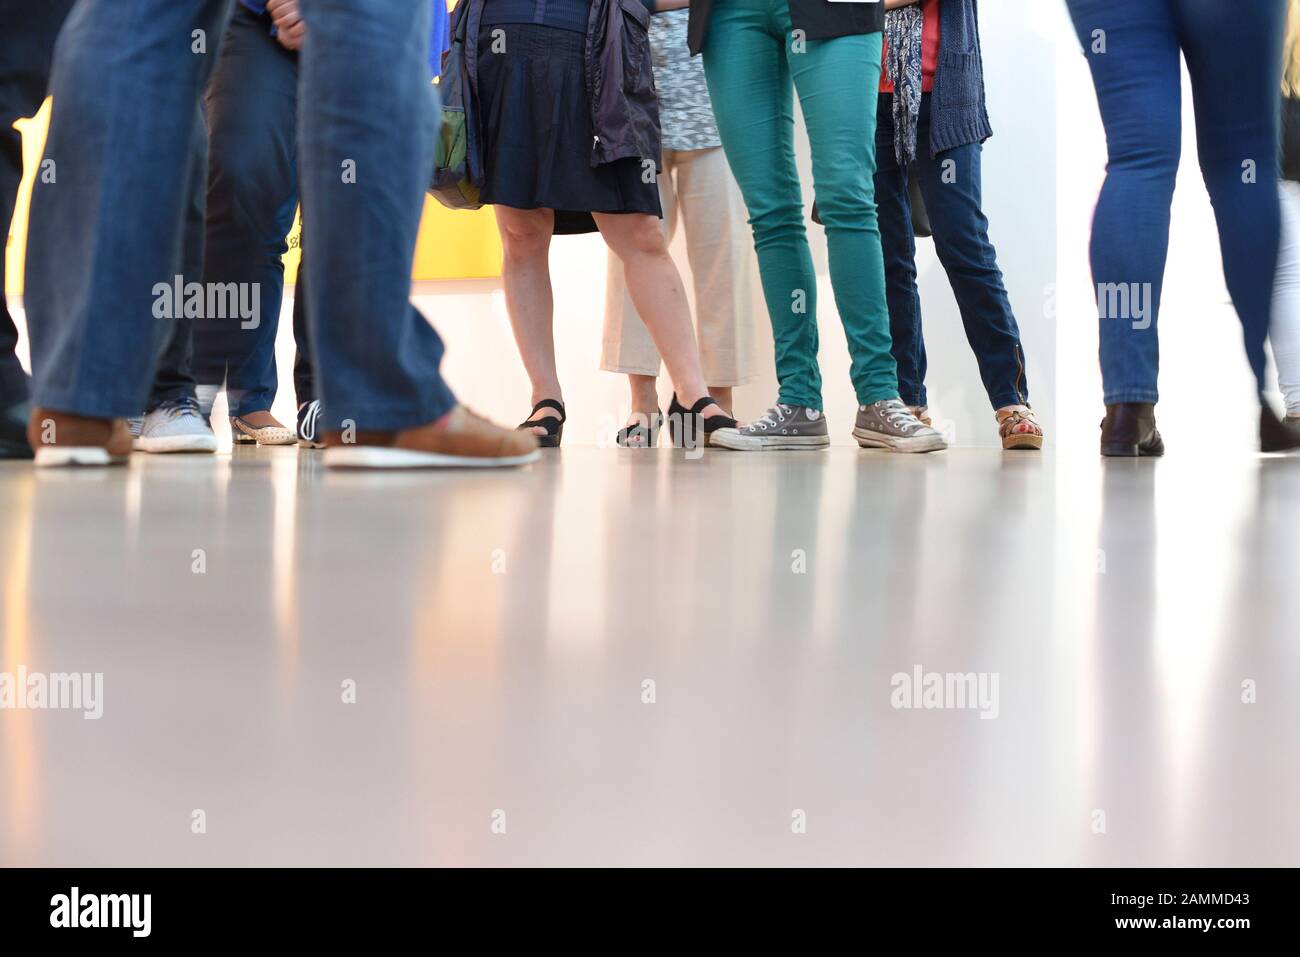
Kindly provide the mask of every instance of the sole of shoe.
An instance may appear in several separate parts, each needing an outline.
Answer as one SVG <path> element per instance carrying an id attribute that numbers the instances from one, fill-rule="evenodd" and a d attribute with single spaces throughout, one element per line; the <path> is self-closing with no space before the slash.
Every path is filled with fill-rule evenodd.
<path id="1" fill-rule="evenodd" d="M 1148 444 L 1110 443 L 1102 443 L 1100 453 L 1102 457 L 1161 457 L 1165 453 L 1164 445 L 1162 439 L 1158 439 L 1153 443 Z"/>
<path id="2" fill-rule="evenodd" d="M 1002 439 L 1002 446 L 1004 450 L 1042 450 L 1044 436 L 1029 434 L 1013 434 Z"/>
<path id="3" fill-rule="evenodd" d="M 829 447 L 830 443 L 829 436 L 775 436 L 767 437 L 745 436 L 730 430 L 719 430 L 709 437 L 709 447 L 720 448 L 735 451 L 815 451 Z"/>
<path id="4" fill-rule="evenodd" d="M 35 451 L 34 466 L 40 468 L 79 467 L 100 467 L 120 465 L 127 463 L 128 456 L 110 454 L 107 449 L 99 446 L 80 447 L 76 446 L 46 446 Z"/>
<path id="5" fill-rule="evenodd" d="M 923 453 L 946 450 L 948 446 L 941 436 L 900 439 L 882 435 L 878 433 L 854 427 L 853 436 L 862 448 L 904 453 Z"/>
<path id="6" fill-rule="evenodd" d="M 406 449 L 371 446 L 350 447 L 331 447 L 324 451 L 324 463 L 328 468 L 389 470 L 443 468 L 493 468 L 522 466 L 538 461 L 541 453 L 535 450 L 523 455 L 506 457 L 478 457 L 460 456 Z"/>
<path id="7" fill-rule="evenodd" d="M 149 438 L 137 437 L 133 444 L 134 450 L 152 453 L 215 453 L 217 449 L 217 440 L 213 434 L 199 434 L 156 437 Z"/>
<path id="8" fill-rule="evenodd" d="M 316 450 L 322 450 L 326 447 L 324 443 L 300 438 L 297 443 L 299 447 Z"/>
<path id="9" fill-rule="evenodd" d="M 273 430 L 259 430 L 255 438 L 256 445 L 269 447 L 295 445 L 298 441 L 296 433 L 287 430 L 275 429 Z"/>

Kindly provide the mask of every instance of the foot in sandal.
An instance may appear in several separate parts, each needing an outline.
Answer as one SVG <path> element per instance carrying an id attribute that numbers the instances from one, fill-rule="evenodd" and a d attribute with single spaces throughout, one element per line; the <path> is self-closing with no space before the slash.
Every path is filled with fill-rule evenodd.
<path id="1" fill-rule="evenodd" d="M 999 408 L 995 413 L 1003 449 L 1008 450 L 1039 450 L 1043 447 L 1044 435 L 1043 430 L 1036 420 L 1034 412 L 1026 404 Z"/>

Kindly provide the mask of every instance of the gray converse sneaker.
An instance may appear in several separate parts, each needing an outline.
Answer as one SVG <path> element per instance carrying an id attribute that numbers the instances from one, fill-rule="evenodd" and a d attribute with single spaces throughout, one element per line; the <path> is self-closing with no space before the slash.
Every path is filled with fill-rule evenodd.
<path id="1" fill-rule="evenodd" d="M 134 440 L 134 448 L 141 451 L 157 453 L 182 452 L 216 452 L 217 441 L 210 426 L 200 413 L 198 404 L 193 398 L 184 397 L 165 403 L 145 415 L 138 435 Z"/>
<path id="2" fill-rule="evenodd" d="M 859 407 L 853 434 L 861 448 L 882 448 L 899 452 L 926 452 L 947 449 L 947 444 L 938 431 L 921 423 L 910 409 L 898 397 Z"/>
<path id="3" fill-rule="evenodd" d="M 740 427 L 719 429 L 712 434 L 710 445 L 740 451 L 773 450 L 814 450 L 827 447 L 830 443 L 826 422 L 821 410 L 778 403 L 753 422 Z"/>

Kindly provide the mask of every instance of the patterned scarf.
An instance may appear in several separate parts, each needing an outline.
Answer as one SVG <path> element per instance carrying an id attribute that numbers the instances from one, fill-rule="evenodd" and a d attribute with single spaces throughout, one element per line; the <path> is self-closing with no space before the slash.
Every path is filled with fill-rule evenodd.
<path id="1" fill-rule="evenodd" d="M 900 168 L 905 171 L 916 157 L 918 117 L 922 94 L 922 70 L 923 16 L 921 6 L 917 3 L 886 12 L 885 31 L 887 50 L 885 69 L 894 87 L 893 106 L 894 139 L 896 159 Z"/>

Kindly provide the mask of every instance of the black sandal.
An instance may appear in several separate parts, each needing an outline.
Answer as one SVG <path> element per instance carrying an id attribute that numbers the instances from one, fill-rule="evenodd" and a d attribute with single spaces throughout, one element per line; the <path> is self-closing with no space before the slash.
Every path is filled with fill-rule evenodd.
<path id="1" fill-rule="evenodd" d="M 659 433 L 663 422 L 663 415 L 658 409 L 648 415 L 641 413 L 635 413 L 633 417 L 638 420 L 635 424 L 627 426 L 617 432 L 615 439 L 618 446 L 628 448 L 653 448 L 657 445 Z M 633 442 L 634 438 L 640 441 Z"/>
<path id="2" fill-rule="evenodd" d="M 545 399 L 535 404 L 529 416 L 536 416 L 539 410 L 546 408 L 555 409 L 559 414 L 559 418 L 553 417 L 530 418 L 517 426 L 517 430 L 530 430 L 534 428 L 541 428 L 545 430 L 545 434 L 536 436 L 539 447 L 546 448 L 560 447 L 563 431 L 563 425 L 567 418 L 563 404 L 553 399 Z"/>
<path id="3" fill-rule="evenodd" d="M 718 404 L 714 398 L 706 395 L 699 400 L 689 409 L 681 405 L 674 392 L 668 411 L 668 424 L 673 446 L 677 448 L 696 448 L 709 444 L 709 435 L 722 428 L 735 428 L 738 424 L 736 419 L 725 415 L 702 416 L 702 410 L 712 404 Z"/>

